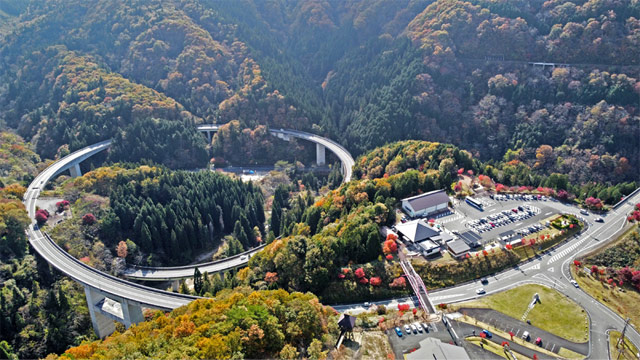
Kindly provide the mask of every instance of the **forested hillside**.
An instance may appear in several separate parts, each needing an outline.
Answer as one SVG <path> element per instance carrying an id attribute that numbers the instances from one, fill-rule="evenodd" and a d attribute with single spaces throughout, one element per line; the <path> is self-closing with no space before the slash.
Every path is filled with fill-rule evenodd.
<path id="1" fill-rule="evenodd" d="M 79 344 L 81 340 L 92 338 L 91 325 L 83 293 L 79 284 L 51 270 L 48 264 L 29 249 L 25 229 L 31 223 L 21 199 L 27 188 L 23 187 L 36 175 L 40 159 L 33 151 L 31 146 L 15 135 L 2 132 L 0 136 L 0 340 L 0 358 L 11 359 L 15 357 L 24 358 L 41 358 L 52 352 L 57 353 L 64 351 L 70 344 Z"/>
<path id="2" fill-rule="evenodd" d="M 2 65 L 0 75 L 8 86 L 0 87 L 0 104 L 4 121 L 35 142 L 40 155 L 54 155 L 60 145 L 69 144 L 71 150 L 98 138 L 115 137 L 125 144 L 111 156 L 115 160 L 131 160 L 142 157 L 174 167 L 203 164 L 203 145 L 191 131 L 194 122 L 239 122 L 234 126 L 247 131 L 252 139 L 262 132 L 260 125 L 317 131 L 343 142 L 356 155 L 391 141 L 413 138 L 455 144 L 482 160 L 525 162 L 535 175 L 566 174 L 572 183 L 638 181 L 640 121 L 639 106 L 640 10 L 639 0 L 533 1 L 484 0 L 303 2 L 223 1 L 160 2 L 153 0 L 83 2 L 31 1 L 20 19 L 20 24 L 1 42 Z M 155 144 L 166 141 L 178 142 L 184 149 L 179 161 L 163 155 L 166 149 Z M 239 160 L 218 138 L 213 143 L 217 157 Z M 535 67 L 526 62 L 559 62 L 561 67 Z M 153 135 L 141 128 L 158 127 L 161 134 Z M 127 133 L 143 139 L 133 143 Z M 249 148 L 243 152 L 249 156 L 257 154 Z"/>
<path id="3" fill-rule="evenodd" d="M 197 300 L 168 314 L 157 311 L 151 320 L 134 326 L 122 334 L 116 333 L 104 341 L 87 342 L 66 351 L 60 358 L 64 359 L 167 358 L 197 358 L 210 359 L 233 358 L 278 358 L 293 359 L 303 355 L 310 358 L 324 358 L 327 352 L 321 350 L 334 344 L 338 331 L 335 316 L 330 323 L 329 316 L 335 315 L 332 309 L 324 307 L 313 294 L 289 293 L 283 290 L 253 292 L 245 287 L 219 292 L 216 299 Z"/>
<path id="4" fill-rule="evenodd" d="M 337 1 L 315 0 L 0 0 L 0 203 L 0 357 L 40 358 L 78 344 L 91 332 L 80 286 L 54 273 L 29 251 L 23 229 L 29 222 L 21 200 L 27 185 L 51 160 L 98 141 L 112 139 L 111 149 L 83 163 L 84 177 L 58 179 L 46 194 L 63 198 L 50 222 L 42 210 L 39 221 L 68 252 L 95 268 L 117 274 L 123 263 L 162 265 L 192 262 L 194 256 L 225 243 L 221 256 L 233 254 L 266 241 L 269 245 L 241 271 L 205 279 L 195 293 L 206 295 L 241 284 L 255 290 L 222 291 L 216 301 L 197 302 L 170 315 L 156 315 L 154 320 L 104 343 L 88 343 L 68 352 L 72 357 L 293 357 L 323 348 L 310 340 L 327 334 L 326 312 L 312 295 L 265 290 L 312 291 L 324 301 L 338 302 L 401 296 L 408 292 L 392 243 L 381 237 L 378 227 L 392 224 L 398 199 L 443 187 L 461 196 L 466 191 L 459 180 L 466 176 L 494 191 L 545 193 L 565 201 L 580 200 L 595 210 L 614 203 L 638 186 L 640 173 L 640 0 L 353 0 Z M 270 129 L 289 128 L 321 134 L 341 143 L 357 158 L 353 181 L 318 197 L 318 179 L 298 171 L 295 185 L 272 186 L 273 202 L 254 186 L 212 173 L 191 171 L 207 165 L 296 163 L 314 158 L 314 149 L 300 141 L 283 142 L 268 134 Z M 464 261 L 457 267 L 418 267 L 429 288 L 449 285 L 453 273 L 459 281 L 507 267 L 520 260 L 514 252 L 499 252 Z M 638 267 L 621 252 L 610 250 L 597 262 Z M 210 142 L 195 128 L 204 122 L 222 125 Z M 328 181 L 337 186 L 341 180 L 334 167 Z M 149 346 L 130 338 L 149 340 L 149 333 L 157 335 Z M 263 206 L 273 211 L 268 221 Z"/>

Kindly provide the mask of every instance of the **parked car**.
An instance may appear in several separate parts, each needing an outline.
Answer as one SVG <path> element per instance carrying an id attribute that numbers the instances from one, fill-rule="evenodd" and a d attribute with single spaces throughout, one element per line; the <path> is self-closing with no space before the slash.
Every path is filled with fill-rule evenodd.
<path id="1" fill-rule="evenodd" d="M 589 212 L 585 210 L 580 210 L 580 213 L 584 215 L 589 215 Z"/>
<path id="2" fill-rule="evenodd" d="M 423 329 L 420 323 L 417 322 L 414 324 L 417 329 L 419 333 L 423 333 Z"/>
<path id="3" fill-rule="evenodd" d="M 396 326 L 395 331 L 398 337 L 402 337 L 403 335 L 403 334 L 400 328 L 398 326 L 397 328 Z"/>
<path id="4" fill-rule="evenodd" d="M 404 327 L 404 329 L 407 335 L 410 335 L 411 333 L 411 329 L 409 325 L 407 324 L 405 324 Z"/>
<path id="5" fill-rule="evenodd" d="M 531 340 L 530 339 L 530 335 L 528 331 L 524 331 L 522 335 L 522 339 L 526 340 L 527 341 Z"/>
<path id="6" fill-rule="evenodd" d="M 417 334 L 418 332 L 417 327 L 413 324 L 411 324 L 410 327 L 414 334 Z"/>
<path id="7" fill-rule="evenodd" d="M 538 337 L 535 342 L 536 345 L 541 346 L 542 346 L 542 339 L 539 337 Z"/>
<path id="8" fill-rule="evenodd" d="M 600 217 L 599 217 L 594 220 L 597 222 L 604 223 L 604 219 Z"/>
<path id="9" fill-rule="evenodd" d="M 422 325 L 422 326 L 427 334 L 428 332 L 429 334 L 429 324 L 423 322 Z"/>
<path id="10" fill-rule="evenodd" d="M 482 288 L 479 289 L 477 289 L 476 292 L 479 296 L 480 295 L 485 294 L 487 292 Z"/>
<path id="11" fill-rule="evenodd" d="M 579 285 L 576 280 L 572 279 L 570 281 L 573 286 L 577 288 L 579 288 Z"/>
<path id="12" fill-rule="evenodd" d="M 485 329 L 483 331 L 482 329 L 482 334 L 483 332 L 486 336 L 486 338 L 492 338 L 492 333 L 489 331 Z"/>

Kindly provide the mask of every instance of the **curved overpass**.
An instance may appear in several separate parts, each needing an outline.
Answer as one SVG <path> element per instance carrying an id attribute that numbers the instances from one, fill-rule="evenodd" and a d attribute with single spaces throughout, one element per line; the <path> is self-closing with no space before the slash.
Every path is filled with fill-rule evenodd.
<path id="1" fill-rule="evenodd" d="M 262 245 L 248 251 L 216 261 L 205 263 L 182 266 L 170 267 L 157 267 L 131 266 L 126 269 L 123 274 L 127 278 L 135 280 L 154 281 L 166 281 L 192 278 L 197 267 L 201 273 L 207 272 L 210 274 L 244 266 L 248 263 L 249 258 L 262 250 L 267 245 Z"/>
<path id="2" fill-rule="evenodd" d="M 35 220 L 36 202 L 41 191 L 51 179 L 60 173 L 76 165 L 81 161 L 93 155 L 106 149 L 110 146 L 110 141 L 105 141 L 100 143 L 86 147 L 73 153 L 54 163 L 38 175 L 29 186 L 24 196 L 24 200 L 29 216 L 32 220 L 32 224 L 27 231 L 30 243 L 37 252 L 50 264 L 65 274 L 89 288 L 112 299 L 121 300 L 125 299 L 137 305 L 166 310 L 170 310 L 187 304 L 198 297 L 173 293 L 144 286 L 111 276 L 88 266 L 73 257 L 60 247 L 38 228 Z"/>
<path id="3" fill-rule="evenodd" d="M 340 159 L 342 166 L 343 178 L 343 182 L 350 182 L 352 175 L 352 167 L 354 166 L 355 162 L 350 153 L 342 146 L 333 140 L 313 134 L 296 130 L 284 129 L 269 129 L 271 134 L 280 138 L 287 140 L 291 137 L 297 138 L 309 141 L 314 143 L 318 146 L 316 151 L 321 151 L 322 155 L 317 158 L 322 160 L 317 161 L 324 163 L 324 148 L 328 148 L 332 152 Z M 208 133 L 213 132 L 217 132 L 220 126 L 215 124 L 206 124 L 198 126 L 199 131 Z"/>
<path id="4" fill-rule="evenodd" d="M 111 141 L 107 140 L 76 151 L 51 165 L 36 177 L 23 198 L 33 224 L 28 231 L 30 242 L 36 251 L 52 265 L 75 280 L 111 298 L 128 300 L 149 307 L 168 310 L 176 308 L 186 304 L 197 297 L 182 295 L 139 285 L 106 274 L 90 267 L 71 256 L 37 228 L 35 220 L 36 202 L 41 190 L 53 178 L 64 171 L 71 170 L 72 175 L 76 176 L 80 175 L 79 163 L 95 154 L 105 150 L 111 145 Z M 131 267 L 126 270 L 124 275 L 131 279 L 151 281 L 161 281 L 182 279 L 192 277 L 196 268 L 212 273 L 245 266 L 252 255 L 260 251 L 264 247 L 259 247 L 241 254 L 218 261 L 208 263 L 177 267 L 160 268 L 146 267 Z M 328 148 L 338 156 L 342 163 L 343 183 L 351 179 L 351 171 L 354 161 L 349 152 L 336 142 L 313 134 L 298 131 L 281 129 L 269 131 L 274 135 L 288 140 L 288 137 L 300 138 Z M 218 131 L 219 125 L 202 125 L 197 128 L 202 132 Z"/>

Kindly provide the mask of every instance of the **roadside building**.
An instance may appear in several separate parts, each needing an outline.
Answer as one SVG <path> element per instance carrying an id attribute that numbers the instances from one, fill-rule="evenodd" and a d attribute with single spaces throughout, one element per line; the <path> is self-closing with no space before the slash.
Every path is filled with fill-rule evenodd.
<path id="1" fill-rule="evenodd" d="M 440 190 L 437 190 L 426 193 L 403 199 L 402 200 L 402 208 L 411 218 L 422 217 L 428 217 L 433 216 L 448 210 L 448 204 L 450 200 L 444 189 Z"/>
<path id="2" fill-rule="evenodd" d="M 462 240 L 458 239 L 458 240 L 451 241 L 447 243 L 447 249 L 451 254 L 454 257 L 458 259 L 465 257 L 469 252 L 470 251 L 470 247 Z"/>
<path id="3" fill-rule="evenodd" d="M 418 245 L 422 252 L 424 256 L 429 256 L 440 253 L 441 246 L 437 243 L 433 241 L 429 240 L 425 240 L 423 241 L 418 243 Z"/>
<path id="4" fill-rule="evenodd" d="M 455 239 L 454 238 L 454 237 L 448 233 L 447 233 L 443 231 L 437 235 L 430 238 L 430 240 L 431 240 L 436 243 L 443 246 L 447 243 Z"/>
<path id="5" fill-rule="evenodd" d="M 397 232 L 399 233 L 404 240 L 409 241 L 413 243 L 418 243 L 441 234 L 423 221 L 418 219 L 419 220 L 414 220 L 404 223 L 396 225 Z"/>
<path id="6" fill-rule="evenodd" d="M 412 352 L 405 355 L 405 360 L 423 360 L 427 359 L 442 360 L 471 360 L 465 349 L 462 347 L 442 342 L 440 339 L 429 337 L 419 342 L 419 348 Z"/>

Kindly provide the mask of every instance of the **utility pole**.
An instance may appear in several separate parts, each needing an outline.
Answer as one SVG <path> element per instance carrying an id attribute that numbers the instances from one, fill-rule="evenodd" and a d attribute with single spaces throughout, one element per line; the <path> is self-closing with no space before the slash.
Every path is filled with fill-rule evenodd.
<path id="1" fill-rule="evenodd" d="M 625 321 L 625 326 L 624 326 L 619 340 L 618 341 L 617 347 L 618 349 L 618 355 L 617 360 L 619 360 L 621 355 L 622 355 L 623 347 L 621 350 L 620 346 L 623 345 L 623 342 L 625 338 L 625 333 L 630 320 L 630 318 L 627 318 Z"/>

